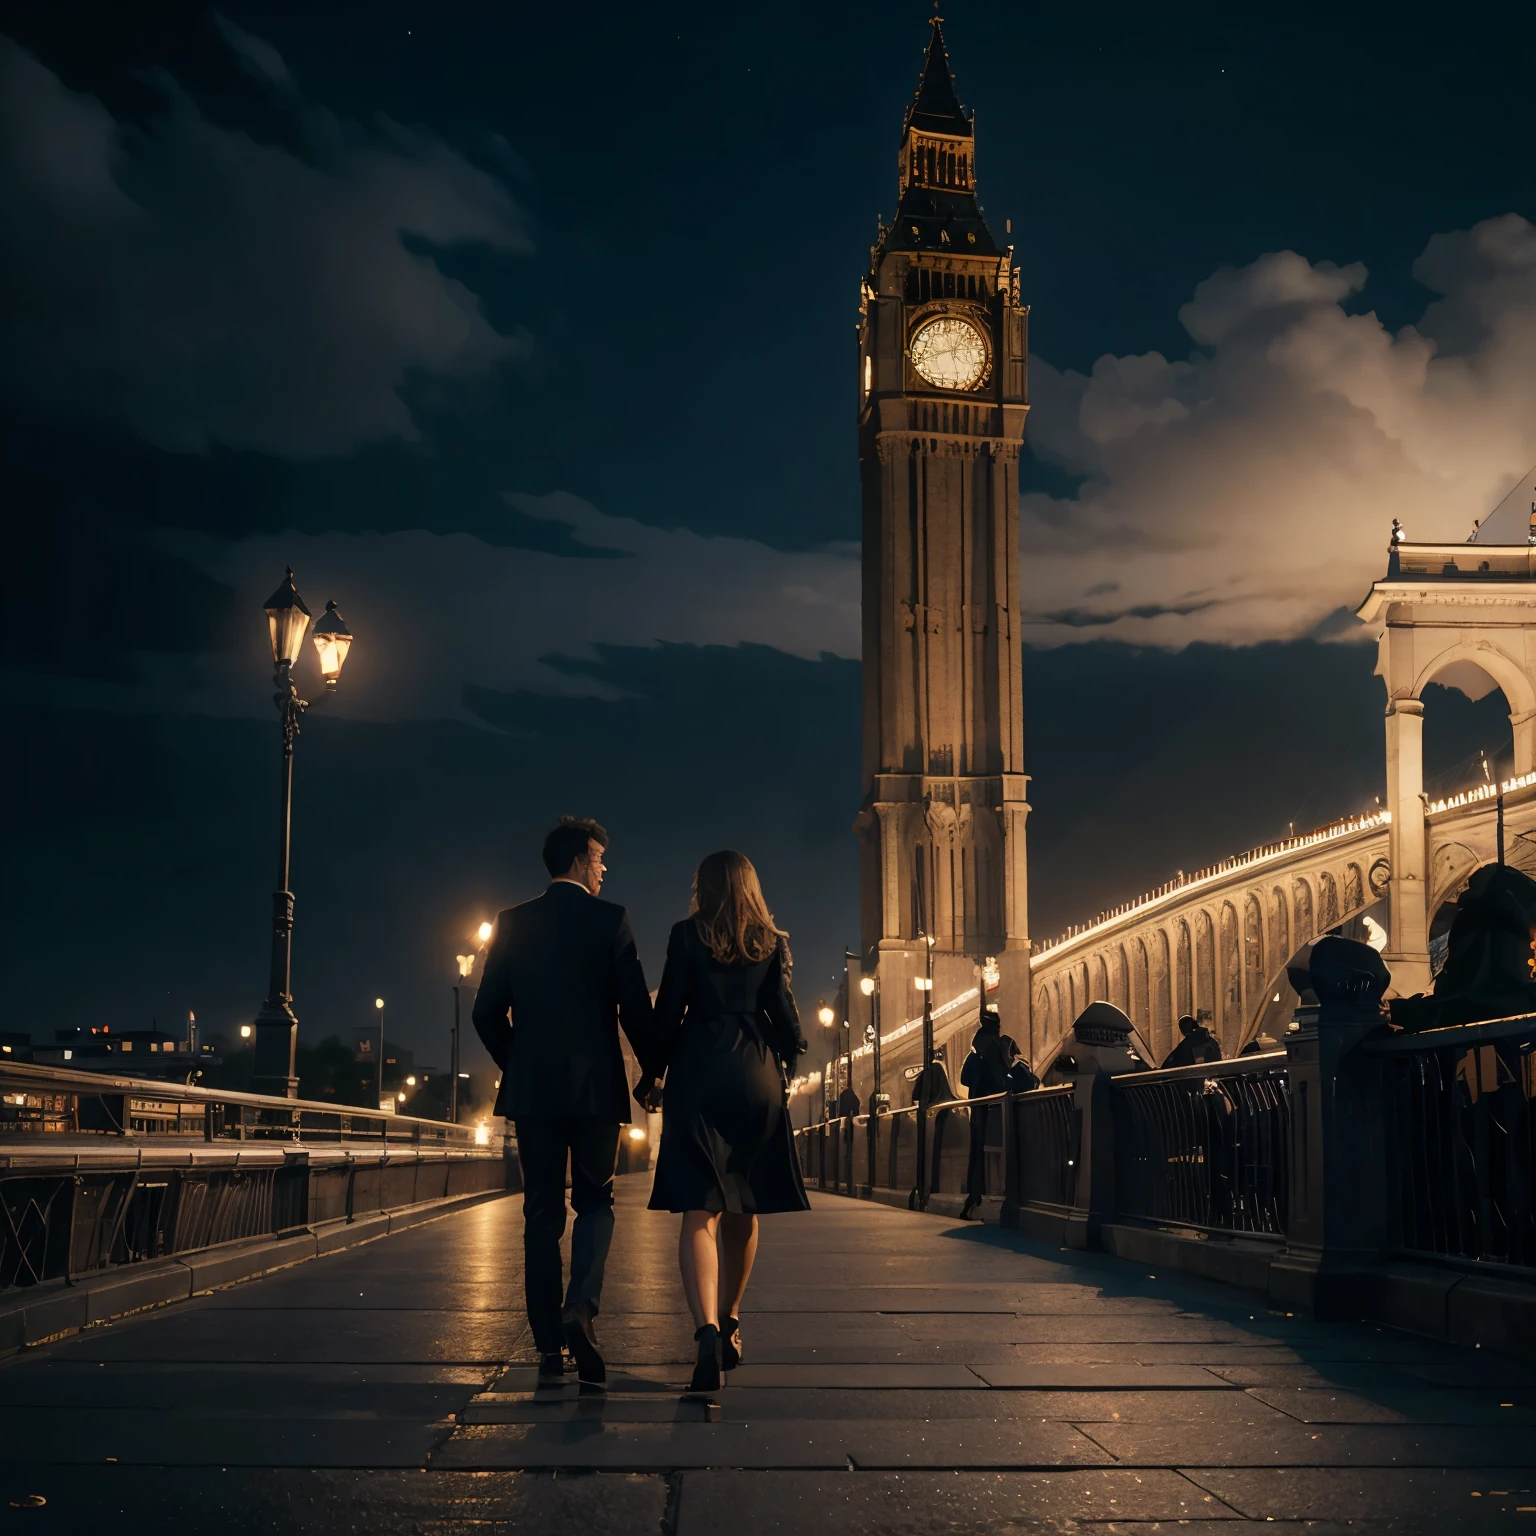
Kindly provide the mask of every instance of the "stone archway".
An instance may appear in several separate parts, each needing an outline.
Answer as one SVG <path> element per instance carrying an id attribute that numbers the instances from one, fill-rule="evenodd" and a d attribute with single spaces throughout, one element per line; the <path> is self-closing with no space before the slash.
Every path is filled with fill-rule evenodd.
<path id="1" fill-rule="evenodd" d="M 1509 706 L 1516 777 L 1536 770 L 1536 557 L 1536 546 L 1410 544 L 1393 540 L 1386 577 L 1376 582 L 1356 615 L 1369 624 L 1380 624 L 1377 672 L 1383 679 L 1387 695 L 1385 734 L 1388 808 L 1391 812 L 1389 941 L 1384 956 L 1398 993 L 1427 991 L 1430 985 L 1429 934 L 1431 891 L 1423 796 L 1423 689 L 1438 677 L 1466 663 L 1478 668 L 1501 689 Z"/>

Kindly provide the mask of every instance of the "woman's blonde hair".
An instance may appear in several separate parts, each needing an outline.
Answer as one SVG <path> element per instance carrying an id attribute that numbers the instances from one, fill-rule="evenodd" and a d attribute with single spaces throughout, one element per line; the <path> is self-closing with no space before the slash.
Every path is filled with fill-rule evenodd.
<path id="1" fill-rule="evenodd" d="M 754 965 L 769 958 L 786 935 L 777 927 L 765 899 L 756 870 L 744 853 L 725 849 L 705 857 L 696 869 L 690 913 L 699 935 L 717 962 L 724 965 Z"/>

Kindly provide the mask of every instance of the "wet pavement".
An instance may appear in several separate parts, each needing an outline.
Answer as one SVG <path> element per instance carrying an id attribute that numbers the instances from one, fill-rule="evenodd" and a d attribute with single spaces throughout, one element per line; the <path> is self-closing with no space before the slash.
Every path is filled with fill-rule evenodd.
<path id="1" fill-rule="evenodd" d="M 538 1536 L 761 1536 L 782 1530 L 836 1536 L 1166 1530 L 1536 1531 L 1536 1371 L 1503 1359 L 1380 1328 L 1317 1323 L 1268 1311 L 1248 1294 L 1094 1255 L 1070 1254 L 1001 1230 L 816 1194 L 811 1214 L 770 1218 L 742 1321 L 747 1359 L 711 1409 L 682 1395 L 693 1347 L 674 1267 L 677 1218 L 645 1211 L 646 1179 L 619 1180 L 619 1220 L 598 1334 L 612 1373 L 605 1396 L 535 1388 L 531 1339 L 521 1309 L 521 1202 L 511 1197 L 179 1305 L 92 1330 L 0 1363 L 0 1528 L 9 1532 L 430 1533 L 538 1532 Z"/>

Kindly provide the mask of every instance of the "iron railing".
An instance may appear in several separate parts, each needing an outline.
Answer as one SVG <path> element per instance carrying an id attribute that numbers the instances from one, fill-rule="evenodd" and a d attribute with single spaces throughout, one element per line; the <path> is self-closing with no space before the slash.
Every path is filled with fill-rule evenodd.
<path id="1" fill-rule="evenodd" d="M 363 1109 L 14 1063 L 0 1065 L 0 1292 L 157 1258 L 168 1258 L 238 1239 L 289 1232 L 434 1199 L 506 1187 L 505 1145 L 484 1126 L 459 1126 Z"/>
<path id="2" fill-rule="evenodd" d="M 1382 1064 L 1387 1154 L 1389 1240 L 1397 1251 L 1409 1255 L 1536 1268 L 1536 1017 L 1528 1016 L 1490 1023 L 1434 1030 L 1367 1043 L 1366 1050 Z"/>
<path id="3" fill-rule="evenodd" d="M 483 1126 L 456 1125 L 364 1107 L 276 1097 L 16 1062 L 0 1065 L 0 1167 L 6 1166 L 7 1154 L 20 1145 L 41 1145 L 58 1137 L 168 1137 L 220 1141 L 269 1140 L 312 1143 L 369 1141 L 376 1144 L 471 1149 L 488 1145 L 489 1131 Z"/>
<path id="4" fill-rule="evenodd" d="M 1287 1223 L 1290 1110 L 1285 1052 L 1274 1052 L 1220 1062 L 1113 1077 L 1117 1211 L 1122 1218 L 1215 1231 L 1283 1237 Z"/>
<path id="5" fill-rule="evenodd" d="M 1006 1180 L 1018 1206 L 1069 1208 L 1075 1197 L 1078 1125 L 1072 1085 L 1061 1085 L 1010 1096 L 1013 1131 Z"/>

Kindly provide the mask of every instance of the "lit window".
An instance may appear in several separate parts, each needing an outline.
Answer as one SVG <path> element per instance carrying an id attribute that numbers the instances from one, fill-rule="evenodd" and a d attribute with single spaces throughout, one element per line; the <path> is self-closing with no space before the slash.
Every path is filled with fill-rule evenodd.
<path id="1" fill-rule="evenodd" d="M 866 355 L 863 361 L 863 389 L 866 396 L 872 389 L 872 356 Z"/>

